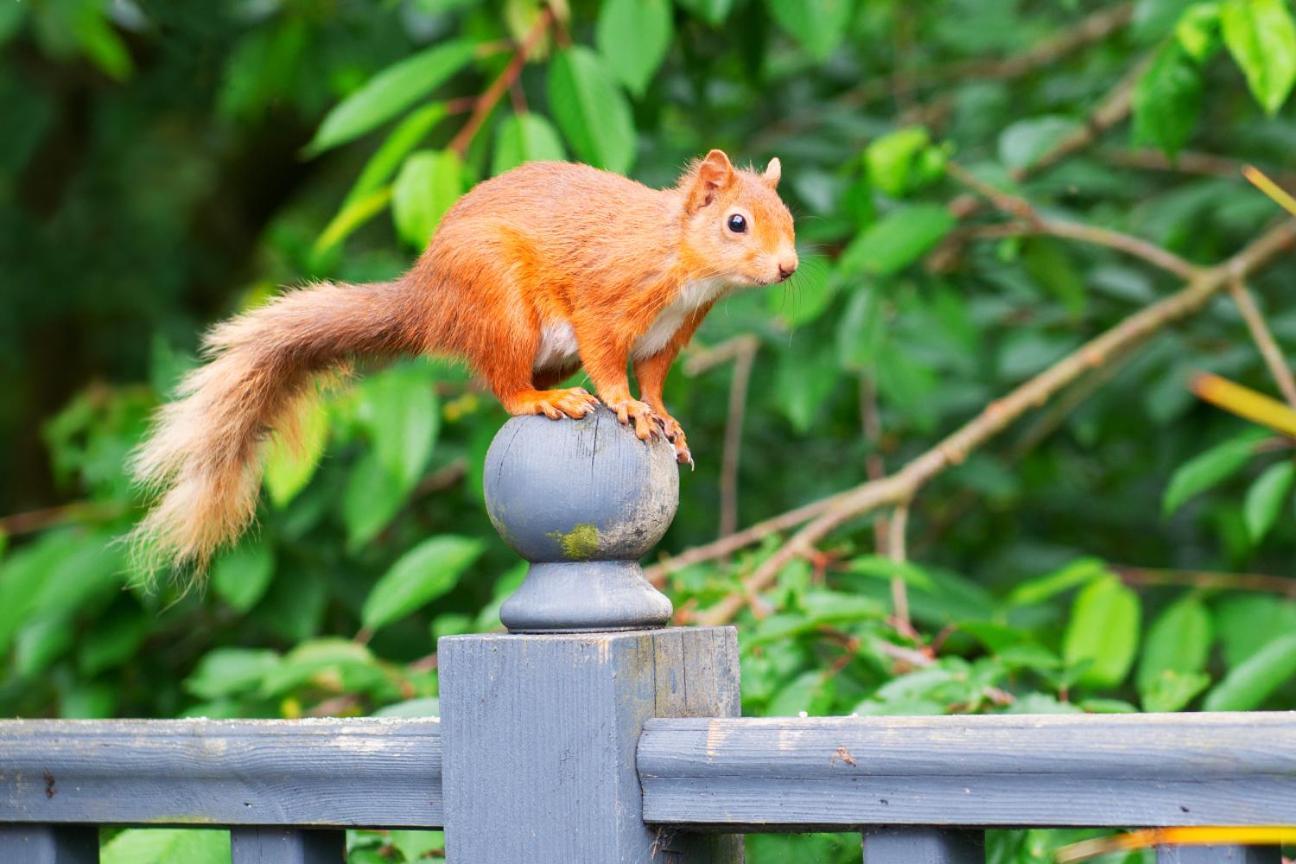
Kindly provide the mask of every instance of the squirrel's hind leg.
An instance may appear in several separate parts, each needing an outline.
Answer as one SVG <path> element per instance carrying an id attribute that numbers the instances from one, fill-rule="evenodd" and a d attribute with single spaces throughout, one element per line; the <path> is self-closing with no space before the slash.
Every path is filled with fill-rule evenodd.
<path id="1" fill-rule="evenodd" d="M 545 370 L 539 372 L 497 369 L 486 372 L 487 381 L 506 411 L 514 415 L 542 414 L 556 420 L 565 416 L 578 419 L 594 411 L 599 401 L 583 388 L 552 388 L 556 384 L 570 376 L 575 370 Z"/>

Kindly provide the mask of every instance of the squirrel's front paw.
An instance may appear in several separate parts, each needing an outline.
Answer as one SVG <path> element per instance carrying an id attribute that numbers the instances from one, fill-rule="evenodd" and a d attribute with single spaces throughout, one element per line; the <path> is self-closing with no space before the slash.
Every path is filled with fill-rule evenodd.
<path id="1" fill-rule="evenodd" d="M 647 403 L 631 398 L 627 398 L 617 401 L 604 402 L 609 408 L 616 413 L 619 421 L 623 425 L 628 425 L 633 421 L 634 432 L 640 440 L 649 441 L 658 433 L 654 422 L 656 418 L 652 409 Z"/>
<path id="2" fill-rule="evenodd" d="M 678 464 L 688 464 L 691 470 L 696 468 L 688 446 L 685 434 L 679 423 L 671 415 L 658 413 L 655 418 L 661 429 L 664 436 L 674 445 Z"/>

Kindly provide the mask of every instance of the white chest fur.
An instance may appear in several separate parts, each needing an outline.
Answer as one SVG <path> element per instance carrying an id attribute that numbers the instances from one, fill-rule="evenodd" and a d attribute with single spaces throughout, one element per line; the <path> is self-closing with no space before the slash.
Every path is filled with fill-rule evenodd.
<path id="1" fill-rule="evenodd" d="M 559 320 L 543 325 L 541 332 L 541 341 L 536 353 L 533 365 L 533 370 L 559 369 L 570 364 L 578 355 L 578 345 L 571 323 L 565 320 Z"/>
<path id="2" fill-rule="evenodd" d="M 710 278 L 685 283 L 674 301 L 660 312 L 648 330 L 634 344 L 632 354 L 637 359 L 649 357 L 659 352 L 667 346 L 690 314 L 705 304 L 719 297 L 728 286 L 722 279 Z"/>
<path id="3" fill-rule="evenodd" d="M 711 278 L 686 283 L 673 302 L 661 311 L 648 330 L 633 345 L 632 353 L 634 358 L 641 359 L 654 355 L 666 347 L 692 312 L 721 295 L 728 286 L 723 280 Z M 578 358 L 578 344 L 570 321 L 560 320 L 549 321 L 541 328 L 541 339 L 533 364 L 534 370 L 558 369 L 570 364 Z"/>

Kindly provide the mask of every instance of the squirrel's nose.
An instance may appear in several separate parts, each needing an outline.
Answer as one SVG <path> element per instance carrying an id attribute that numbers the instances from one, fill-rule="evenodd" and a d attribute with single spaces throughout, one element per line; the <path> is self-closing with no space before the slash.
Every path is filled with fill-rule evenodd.
<path id="1" fill-rule="evenodd" d="M 795 272 L 798 266 L 798 259 L 794 254 L 788 257 L 780 259 L 778 263 L 778 268 L 781 279 L 787 279 Z"/>

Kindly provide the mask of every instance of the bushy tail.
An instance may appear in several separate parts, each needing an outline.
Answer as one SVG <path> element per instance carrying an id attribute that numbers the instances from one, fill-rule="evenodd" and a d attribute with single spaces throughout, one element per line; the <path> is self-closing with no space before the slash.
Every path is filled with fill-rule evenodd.
<path id="1" fill-rule="evenodd" d="M 131 470 L 138 483 L 160 494 L 156 504 L 132 534 L 132 544 L 146 573 L 168 567 L 189 568 L 201 576 L 215 551 L 238 536 L 254 517 L 261 477 L 260 443 L 272 429 L 293 443 L 298 404 L 311 393 L 313 375 L 338 368 L 354 355 L 388 356 L 419 351 L 424 330 L 418 320 L 419 303 L 405 282 L 358 285 L 323 284 L 291 291 L 263 306 L 219 325 L 206 336 L 204 349 L 209 361 L 184 377 L 177 400 L 160 409 L 150 436 L 132 456 Z"/>

